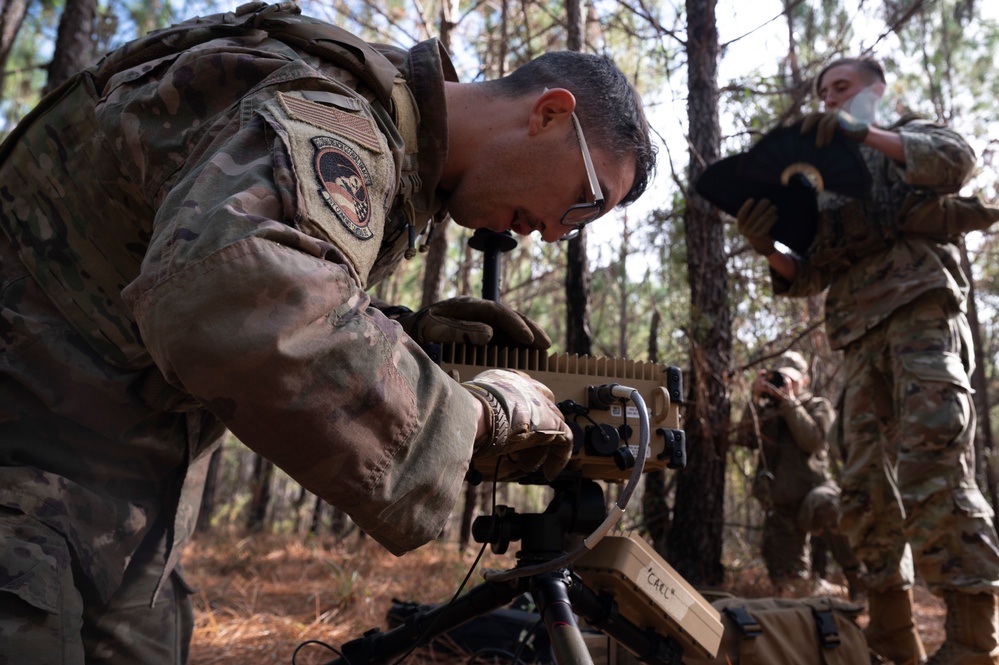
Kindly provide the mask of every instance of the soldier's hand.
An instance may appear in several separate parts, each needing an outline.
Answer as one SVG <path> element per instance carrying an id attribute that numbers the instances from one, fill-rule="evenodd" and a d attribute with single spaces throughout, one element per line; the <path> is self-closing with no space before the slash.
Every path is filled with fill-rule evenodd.
<path id="1" fill-rule="evenodd" d="M 869 129 L 869 125 L 859 120 L 849 113 L 843 110 L 828 112 L 814 112 L 805 116 L 800 127 L 800 134 L 804 136 L 810 133 L 814 130 L 816 134 L 815 146 L 819 148 L 827 147 L 832 141 L 834 136 L 839 133 L 861 144 L 866 139 Z"/>
<path id="2" fill-rule="evenodd" d="M 433 343 L 462 343 L 476 345 L 492 344 L 503 346 L 518 346 L 541 350 L 551 347 L 551 339 L 534 321 L 513 309 L 498 302 L 470 297 L 457 297 L 433 304 L 417 312 L 404 314 L 397 319 L 407 334 L 420 344 Z"/>
<path id="3" fill-rule="evenodd" d="M 555 405 L 553 393 L 543 384 L 523 373 L 511 370 L 491 369 L 479 374 L 469 381 L 462 384 L 473 395 L 483 402 L 487 423 L 486 433 L 475 441 L 472 459 L 508 456 L 523 471 L 528 473 L 541 468 L 546 479 L 553 480 L 570 459 L 572 452 L 572 434 L 561 413 Z"/>
<path id="4" fill-rule="evenodd" d="M 767 199 L 754 200 L 749 198 L 739 210 L 736 217 L 738 230 L 756 252 L 766 257 L 775 252 L 774 241 L 770 233 L 777 220 L 777 208 Z"/>

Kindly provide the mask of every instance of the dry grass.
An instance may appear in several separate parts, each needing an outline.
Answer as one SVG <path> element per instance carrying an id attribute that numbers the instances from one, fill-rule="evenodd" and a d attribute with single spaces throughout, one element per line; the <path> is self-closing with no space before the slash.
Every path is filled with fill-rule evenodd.
<path id="1" fill-rule="evenodd" d="M 330 537 L 307 539 L 290 536 L 261 535 L 241 538 L 221 536 L 198 537 L 184 554 L 185 569 L 191 584 L 199 589 L 194 597 L 196 621 L 190 664 L 195 665 L 247 665 L 290 662 L 297 646 L 308 640 L 319 640 L 336 647 L 375 627 L 386 628 L 385 616 L 393 599 L 424 603 L 438 603 L 448 600 L 461 583 L 477 552 L 459 552 L 454 544 L 433 543 L 398 559 L 370 540 L 351 537 L 341 543 Z M 932 652 L 943 639 L 943 602 L 916 587 L 917 620 L 928 649 Z M 775 595 L 763 569 L 751 564 L 730 573 L 724 590 L 737 595 L 753 597 Z M 302 648 L 295 661 L 298 665 L 315 665 L 332 661 L 336 655 L 316 644 Z M 508 568 L 514 563 L 512 554 L 501 557 L 487 553 L 468 585 L 479 583 L 482 568 Z M 458 661 L 427 652 L 406 661 L 444 664 Z M 845 593 L 845 589 L 831 589 L 822 593 Z"/>
<path id="2" fill-rule="evenodd" d="M 232 665 L 290 663 L 296 647 L 307 640 L 318 640 L 337 647 L 374 627 L 386 628 L 385 616 L 393 599 L 434 604 L 448 599 L 456 591 L 475 557 L 475 552 L 461 554 L 454 545 L 434 543 L 398 559 L 369 539 L 352 537 L 342 543 L 330 537 L 304 540 L 290 536 L 259 535 L 255 536 L 198 538 L 185 550 L 184 561 L 186 577 L 198 590 L 194 597 L 195 628 L 190 665 Z M 332 661 L 336 655 L 317 644 L 303 648 L 294 662 L 305 665 Z M 428 655 L 424 662 L 447 662 Z M 493 560 L 492 568 L 510 565 Z M 475 574 L 469 585 L 482 580 Z"/>

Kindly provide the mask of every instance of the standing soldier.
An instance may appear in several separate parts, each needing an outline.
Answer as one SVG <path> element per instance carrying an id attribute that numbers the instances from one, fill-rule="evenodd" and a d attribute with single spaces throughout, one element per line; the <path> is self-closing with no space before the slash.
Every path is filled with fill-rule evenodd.
<path id="1" fill-rule="evenodd" d="M 958 245 L 964 232 L 989 226 L 996 217 L 972 202 L 953 196 L 970 177 L 976 155 L 959 134 L 942 125 L 908 116 L 886 129 L 873 125 L 875 104 L 885 90 L 884 70 L 875 60 L 849 58 L 830 63 L 817 75 L 815 89 L 825 108 L 806 117 L 800 130 L 821 149 L 838 134 L 858 143 L 873 182 L 868 200 L 821 193 L 819 233 L 808 258 L 777 251 L 770 233 L 777 211 L 766 199 L 747 202 L 737 216 L 738 227 L 754 250 L 767 258 L 776 294 L 806 297 L 826 290 L 825 325 L 831 347 L 845 351 L 845 390 L 842 420 L 846 457 L 842 480 L 842 527 L 866 570 L 870 617 L 867 635 L 872 649 L 899 665 L 924 662 L 925 652 L 912 614 L 913 563 L 929 589 L 947 602 L 946 641 L 929 662 L 933 665 L 999 665 L 999 620 L 995 596 L 999 580 L 999 548 L 991 509 L 976 484 L 974 444 L 975 418 L 969 377 L 975 363 L 966 311 L 969 284 L 960 267 Z"/>

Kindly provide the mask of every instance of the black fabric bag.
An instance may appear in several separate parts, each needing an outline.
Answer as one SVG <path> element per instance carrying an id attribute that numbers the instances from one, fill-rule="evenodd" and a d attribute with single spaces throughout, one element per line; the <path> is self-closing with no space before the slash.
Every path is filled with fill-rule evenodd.
<path id="1" fill-rule="evenodd" d="M 512 656 L 519 651 L 517 662 L 547 665 L 554 663 L 549 637 L 530 597 L 525 595 L 516 599 L 508 606 L 471 619 L 434 639 L 431 646 L 437 651 L 464 658 L 496 656 L 500 662 L 513 662 Z M 387 620 L 390 628 L 406 623 L 407 618 L 418 612 L 434 609 L 435 605 L 423 605 L 394 599 L 387 614 Z"/>

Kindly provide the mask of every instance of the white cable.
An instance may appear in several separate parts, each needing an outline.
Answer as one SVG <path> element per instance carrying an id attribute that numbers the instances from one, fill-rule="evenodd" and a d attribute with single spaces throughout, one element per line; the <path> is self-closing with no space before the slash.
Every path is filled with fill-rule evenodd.
<path id="1" fill-rule="evenodd" d="M 609 532 L 625 513 L 625 509 L 644 471 L 644 467 L 650 454 L 650 425 L 645 403 L 638 390 L 625 386 L 613 385 L 610 392 L 616 397 L 633 401 L 638 409 L 640 422 L 638 455 L 627 483 L 616 504 L 602 523 L 573 550 L 561 556 L 541 564 L 520 567 L 504 571 L 484 571 L 483 578 L 491 582 L 500 582 L 557 570 L 564 567 L 590 550 Z"/>

